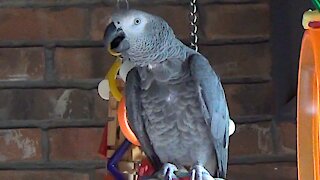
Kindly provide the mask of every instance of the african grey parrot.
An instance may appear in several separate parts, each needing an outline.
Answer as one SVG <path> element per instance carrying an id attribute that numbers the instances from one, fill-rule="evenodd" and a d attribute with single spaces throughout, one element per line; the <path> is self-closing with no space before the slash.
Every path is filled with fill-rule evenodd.
<path id="1" fill-rule="evenodd" d="M 125 87 L 125 92 L 127 115 L 130 127 L 139 140 L 141 147 L 161 176 L 170 179 L 175 177 L 174 172 L 183 167 L 189 168 L 193 179 L 207 179 L 212 176 L 226 178 L 228 155 L 229 131 L 229 114 L 224 91 L 218 76 L 212 69 L 208 61 L 204 56 L 185 45 L 176 38 L 171 27 L 161 18 L 142 11 L 134 10 L 121 10 L 114 13 L 111 17 L 111 22 L 105 30 L 104 42 L 113 52 L 120 52 L 123 58 L 132 62 L 135 66 L 128 74 Z"/>

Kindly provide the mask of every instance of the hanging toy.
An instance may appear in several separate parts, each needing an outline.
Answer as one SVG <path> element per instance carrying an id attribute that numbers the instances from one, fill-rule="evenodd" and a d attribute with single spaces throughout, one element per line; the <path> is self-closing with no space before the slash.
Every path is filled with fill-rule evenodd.
<path id="1" fill-rule="evenodd" d="M 299 180 L 320 180 L 320 100 L 319 102 L 320 96 L 320 0 L 313 0 L 313 2 L 318 9 L 313 11 L 310 10 L 304 13 L 302 23 L 305 30 L 302 42 L 300 59 L 299 70 L 297 104 L 297 139 L 298 171 Z"/>

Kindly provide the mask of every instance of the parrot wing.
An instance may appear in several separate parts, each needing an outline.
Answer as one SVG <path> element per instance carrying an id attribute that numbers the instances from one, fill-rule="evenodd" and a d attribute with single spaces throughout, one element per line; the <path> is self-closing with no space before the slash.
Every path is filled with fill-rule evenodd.
<path id="1" fill-rule="evenodd" d="M 225 178 L 227 169 L 228 153 L 229 131 L 229 119 L 230 119 L 226 100 L 223 88 L 220 81 L 218 77 L 213 70 L 206 58 L 199 54 L 194 54 L 189 57 L 189 63 L 191 75 L 196 82 L 199 88 L 199 96 L 202 108 L 202 111 L 205 116 L 206 122 L 210 127 L 214 146 L 217 159 L 217 173 L 218 177 Z"/>
<path id="2" fill-rule="evenodd" d="M 137 68 L 133 68 L 128 74 L 125 88 L 126 106 L 127 114 L 129 125 L 133 132 L 136 136 L 140 143 L 142 149 L 145 153 L 151 162 L 156 171 L 160 169 L 161 167 L 161 162 L 159 158 L 156 154 L 154 150 L 145 128 L 145 121 L 147 121 L 142 115 L 141 105 L 140 98 L 141 89 L 140 82 L 140 77 L 138 73 Z"/>

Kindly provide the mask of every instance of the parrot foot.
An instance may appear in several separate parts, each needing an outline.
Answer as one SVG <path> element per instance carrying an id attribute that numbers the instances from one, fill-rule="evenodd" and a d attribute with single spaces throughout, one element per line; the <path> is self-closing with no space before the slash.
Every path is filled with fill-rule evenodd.
<path id="1" fill-rule="evenodd" d="M 210 174 L 203 166 L 199 165 L 196 165 L 192 168 L 191 173 L 191 180 L 214 180 L 214 179 Z"/>
<path id="2" fill-rule="evenodd" d="M 167 164 L 164 164 L 162 168 L 159 173 L 159 174 L 162 178 L 160 179 L 170 180 L 174 180 L 172 179 L 177 178 L 177 176 L 173 173 L 179 169 L 174 165 L 170 163 L 165 163 Z"/>

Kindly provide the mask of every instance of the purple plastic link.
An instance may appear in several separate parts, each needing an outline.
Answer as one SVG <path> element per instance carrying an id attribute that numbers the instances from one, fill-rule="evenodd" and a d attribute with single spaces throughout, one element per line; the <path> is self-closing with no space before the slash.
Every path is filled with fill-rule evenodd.
<path id="1" fill-rule="evenodd" d="M 125 153 L 129 148 L 131 146 L 131 142 L 126 139 L 120 146 L 108 161 L 107 164 L 107 169 L 116 179 L 117 180 L 125 180 L 125 179 L 122 173 L 118 170 L 117 166 L 119 162 Z"/>

